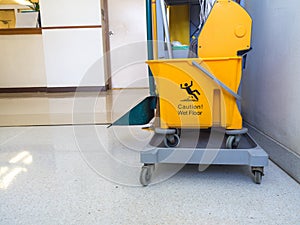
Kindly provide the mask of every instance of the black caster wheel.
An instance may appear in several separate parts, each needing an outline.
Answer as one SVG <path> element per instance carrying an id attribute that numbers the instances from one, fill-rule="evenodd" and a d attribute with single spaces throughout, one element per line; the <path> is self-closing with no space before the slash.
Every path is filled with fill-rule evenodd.
<path id="1" fill-rule="evenodd" d="M 153 165 L 145 165 L 144 167 L 143 165 L 140 175 L 140 183 L 144 186 L 148 186 L 150 184 L 153 172 L 154 172 L 155 166 Z"/>
<path id="2" fill-rule="evenodd" d="M 177 147 L 180 143 L 180 138 L 177 134 L 173 134 L 171 135 L 166 135 L 166 137 L 164 139 L 164 143 L 166 147 L 171 148 Z"/>
<path id="3" fill-rule="evenodd" d="M 254 182 L 257 184 L 261 184 L 262 178 L 262 172 L 258 171 L 254 171 Z"/>
<path id="4" fill-rule="evenodd" d="M 238 147 L 241 137 L 239 136 L 228 136 L 228 137 L 226 141 L 226 148 L 229 149 L 233 149 Z"/>
<path id="5" fill-rule="evenodd" d="M 262 167 L 252 167 L 252 172 L 254 176 L 254 182 L 257 184 L 261 184 L 262 180 L 262 176 L 264 176 L 264 168 Z"/>

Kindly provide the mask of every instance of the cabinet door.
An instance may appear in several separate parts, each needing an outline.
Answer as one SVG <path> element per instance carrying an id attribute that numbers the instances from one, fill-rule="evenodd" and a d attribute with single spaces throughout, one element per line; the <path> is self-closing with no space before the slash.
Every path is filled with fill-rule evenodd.
<path id="1" fill-rule="evenodd" d="M 46 30 L 43 31 L 43 37 L 45 56 L 47 80 L 48 87 L 61 87 L 94 86 L 105 86 L 103 62 L 102 55 L 103 57 L 102 40 L 102 28 L 94 29 L 86 29 L 68 29 Z"/>
<path id="2" fill-rule="evenodd" d="M 50 27 L 73 26 L 80 26 L 97 25 L 101 25 L 100 0 L 83 0 L 79 1 L 69 0 L 40 0 L 41 12 L 41 17 L 42 27 Z"/>
<path id="3" fill-rule="evenodd" d="M 0 88 L 11 88 L 34 87 L 46 87 L 46 79 L 44 57 L 42 35 L 0 35 L 0 79 Z"/>
<path id="4" fill-rule="evenodd" d="M 105 86 L 105 78 L 103 64 L 103 48 L 102 37 L 100 0 L 86 0 L 82 1 L 66 0 L 54 1 L 44 0 L 40 0 L 41 8 L 41 15 L 43 34 L 43 41 L 45 52 L 45 58 L 47 82 L 47 87 L 66 87 L 89 86 Z"/>

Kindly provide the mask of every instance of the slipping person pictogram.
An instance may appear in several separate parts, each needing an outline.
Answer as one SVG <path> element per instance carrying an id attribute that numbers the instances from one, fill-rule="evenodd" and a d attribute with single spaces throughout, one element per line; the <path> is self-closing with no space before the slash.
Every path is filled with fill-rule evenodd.
<path id="1" fill-rule="evenodd" d="M 183 84 L 185 85 L 181 84 L 180 85 L 181 89 L 185 89 L 189 95 L 193 96 L 196 100 L 197 101 L 199 100 L 197 95 L 196 94 L 200 95 L 199 91 L 197 89 L 193 90 L 190 88 L 193 86 L 193 82 L 192 80 L 190 85 L 188 85 L 188 83 Z"/>

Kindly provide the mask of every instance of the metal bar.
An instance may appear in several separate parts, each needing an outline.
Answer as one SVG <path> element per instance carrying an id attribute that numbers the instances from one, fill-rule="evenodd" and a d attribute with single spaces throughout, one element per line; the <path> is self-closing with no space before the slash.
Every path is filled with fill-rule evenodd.
<path id="1" fill-rule="evenodd" d="M 203 67 L 198 63 L 194 61 L 193 60 L 192 65 L 194 65 L 196 67 L 209 77 L 216 83 L 219 85 L 231 95 L 237 99 L 238 100 L 242 100 L 242 97 L 237 94 L 233 91 L 227 86 L 222 82 L 219 80 L 212 74 Z"/>
<path id="2" fill-rule="evenodd" d="M 169 58 L 172 59 L 173 57 L 172 51 L 172 47 L 170 41 L 170 35 L 169 30 L 167 17 L 165 7 L 164 0 L 160 0 L 160 4 L 163 20 L 164 29 L 165 33 L 166 41 L 168 53 Z"/>
<path id="3" fill-rule="evenodd" d="M 147 30 L 147 46 L 148 56 L 148 60 L 152 60 L 153 58 L 153 41 L 152 28 L 153 30 L 152 21 L 152 1 L 150 0 L 146 0 L 146 12 Z M 149 82 L 150 94 L 151 96 L 155 96 L 155 91 L 154 78 L 152 73 L 149 67 L 148 66 Z"/>
<path id="4" fill-rule="evenodd" d="M 158 46 L 157 42 L 158 40 L 157 23 L 157 11 L 156 0 L 152 0 L 152 32 L 153 38 L 152 36 L 153 41 L 153 45 L 152 43 L 153 49 L 153 59 L 156 60 L 158 59 Z"/>
<path id="5" fill-rule="evenodd" d="M 152 44 L 151 42 L 153 38 L 152 35 L 152 28 L 153 30 L 152 23 L 152 1 L 150 0 L 146 0 L 146 10 L 147 32 L 147 38 L 148 44 L 147 42 L 148 52 L 148 58 L 149 60 L 153 59 L 153 49 Z"/>
<path id="6" fill-rule="evenodd" d="M 157 45 L 158 55 L 157 59 L 165 58 L 166 54 L 165 53 L 165 42 L 163 22 L 162 14 L 160 4 L 160 0 L 155 0 L 156 2 L 156 21 L 157 39 Z"/>

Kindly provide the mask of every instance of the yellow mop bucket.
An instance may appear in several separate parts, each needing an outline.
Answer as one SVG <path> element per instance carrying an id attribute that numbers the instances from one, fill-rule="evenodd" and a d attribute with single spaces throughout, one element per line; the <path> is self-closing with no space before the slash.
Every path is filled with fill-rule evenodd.
<path id="1" fill-rule="evenodd" d="M 227 58 L 206 58 L 202 59 L 198 58 L 178 59 L 154 60 L 147 61 L 154 76 L 156 85 L 157 93 L 159 100 L 159 106 L 158 106 L 160 121 L 160 127 L 164 129 L 173 128 L 185 128 L 200 129 L 209 128 L 213 126 L 219 126 L 228 129 L 242 129 L 242 119 L 236 103 L 237 93 L 240 84 L 242 68 L 242 57 L 231 57 Z"/>

